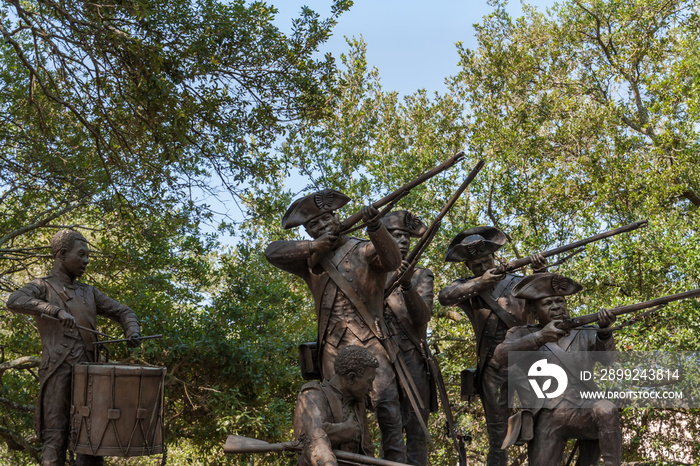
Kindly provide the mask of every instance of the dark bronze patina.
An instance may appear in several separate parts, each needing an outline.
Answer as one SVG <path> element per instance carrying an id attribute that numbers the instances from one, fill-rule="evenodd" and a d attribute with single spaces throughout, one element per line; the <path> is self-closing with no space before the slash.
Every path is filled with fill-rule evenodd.
<path id="1" fill-rule="evenodd" d="M 501 447 L 507 431 L 507 424 L 510 413 L 508 406 L 507 368 L 492 362 L 493 353 L 498 344 L 502 342 L 508 329 L 526 323 L 525 302 L 512 296 L 512 289 L 524 277 L 497 271 L 493 254 L 506 243 L 506 235 L 495 227 L 481 226 L 464 231 L 457 235 L 448 248 L 445 260 L 455 262 L 464 262 L 474 276 L 470 278 L 456 280 L 439 292 L 439 301 L 444 306 L 459 306 L 469 318 L 476 336 L 477 352 L 477 378 L 476 383 L 485 411 L 489 441 L 488 466 L 507 466 L 507 453 Z M 536 265 L 540 267 L 544 266 L 544 260 L 536 255 Z"/>
<path id="2" fill-rule="evenodd" d="M 385 317 L 389 331 L 398 351 L 398 357 L 402 358 L 407 373 L 417 391 L 412 395 L 421 400 L 422 408 L 415 409 L 407 395 L 401 399 L 402 420 L 406 435 L 407 455 L 407 463 L 414 465 L 426 465 L 428 455 L 427 444 L 431 442 L 427 428 L 429 412 L 437 410 L 435 379 L 429 367 L 422 343 L 426 341 L 428 324 L 432 316 L 434 275 L 429 269 L 411 266 L 405 258 L 396 274 L 401 278 L 396 281 L 401 285 L 386 297 Z M 393 212 L 382 218 L 382 222 L 394 238 L 404 259 L 409 251 L 411 238 L 420 238 L 428 229 L 418 217 L 405 210 Z M 393 283 L 395 276 L 389 276 L 388 284 Z"/>
<path id="3" fill-rule="evenodd" d="M 71 230 L 62 230 L 55 234 L 51 242 L 54 263 L 52 272 L 48 277 L 35 279 L 10 295 L 7 306 L 11 311 L 35 316 L 42 344 L 42 360 L 39 372 L 40 388 L 35 415 L 35 425 L 39 439 L 43 442 L 42 466 L 61 465 L 65 463 L 68 440 L 72 374 L 73 366 L 82 362 L 93 362 L 93 344 L 96 339 L 96 315 L 107 317 L 120 323 L 130 346 L 140 345 L 140 331 L 137 319 L 132 310 L 108 297 L 93 287 L 76 281 L 86 270 L 89 260 L 90 251 L 87 240 L 79 233 Z M 78 454 L 78 464 L 102 464 L 101 457 Z"/>
<path id="4" fill-rule="evenodd" d="M 379 364 L 378 360 L 370 352 L 359 346 L 350 345 L 344 347 L 339 351 L 334 364 L 335 375 L 329 380 L 309 382 L 303 386 L 298 396 L 293 419 L 295 438 L 304 445 L 299 458 L 299 464 L 303 466 L 328 465 L 337 464 L 334 449 L 371 457 L 374 454 L 366 417 L 365 398 L 374 381 Z"/>
<path id="5" fill-rule="evenodd" d="M 605 466 L 620 466 L 622 438 L 617 407 L 611 401 L 582 399 L 580 391 L 596 388 L 580 385 L 571 387 L 553 401 L 539 408 L 520 411 L 510 419 L 508 434 L 503 447 L 527 441 L 529 464 L 535 466 L 557 466 L 561 464 L 567 439 L 578 438 L 579 456 L 577 465 L 597 465 L 601 457 Z M 604 364 L 610 364 L 615 350 L 615 343 L 611 333 L 604 330 L 617 318 L 610 310 L 599 311 L 597 317 L 600 327 L 590 326 L 568 331 L 558 328 L 557 324 L 569 317 L 565 297 L 581 291 L 581 286 L 572 279 L 555 274 L 545 273 L 527 276 L 513 290 L 513 295 L 526 300 L 531 311 L 537 316 L 539 324 L 510 328 L 503 342 L 496 348 L 493 359 L 498 364 L 508 364 L 508 351 L 539 351 L 548 353 L 565 368 L 573 366 L 568 361 L 570 352 L 595 351 L 601 353 L 597 360 Z M 592 370 L 592 367 L 577 366 L 578 370 Z M 522 397 L 528 391 L 518 392 Z"/>
<path id="6" fill-rule="evenodd" d="M 362 209 L 362 215 L 370 241 L 365 241 L 341 234 L 341 224 L 334 211 L 350 200 L 340 192 L 326 189 L 295 201 L 285 215 L 283 225 L 288 228 L 302 224 L 311 237 L 312 241 L 275 241 L 266 248 L 265 255 L 270 263 L 304 279 L 314 297 L 318 326 L 318 359 L 323 379 L 332 379 L 334 372 L 333 365 L 339 350 L 344 346 L 355 345 L 365 348 L 379 360 L 379 366 L 370 395 L 382 435 L 383 458 L 405 463 L 405 445 L 403 439 L 399 398 L 392 360 L 383 343 L 388 333 L 384 319 L 384 291 L 388 273 L 398 268 L 401 263 L 401 255 L 391 235 L 377 218 L 377 209 L 370 206 Z"/>

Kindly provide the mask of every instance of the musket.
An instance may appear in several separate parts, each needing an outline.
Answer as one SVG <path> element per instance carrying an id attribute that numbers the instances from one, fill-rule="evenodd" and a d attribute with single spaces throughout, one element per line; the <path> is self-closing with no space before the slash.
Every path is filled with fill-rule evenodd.
<path id="1" fill-rule="evenodd" d="M 271 444 L 262 440 L 235 435 L 229 435 L 224 446 L 224 453 L 235 454 L 278 452 L 289 451 L 299 453 L 303 448 L 303 443 L 296 441 Z M 359 454 L 337 450 L 332 451 L 341 464 L 354 465 L 397 466 L 407 466 L 402 463 L 371 457 Z"/>
<path id="2" fill-rule="evenodd" d="M 395 278 L 391 285 L 385 291 L 385 300 L 394 291 L 407 271 L 416 265 L 420 257 L 425 251 L 430 243 L 434 238 L 440 226 L 442 220 L 476 176 L 485 164 L 484 160 L 480 160 L 471 171 L 460 187 L 453 194 L 413 248 L 406 257 L 409 267 Z"/>
<path id="3" fill-rule="evenodd" d="M 556 248 L 542 252 L 541 255 L 546 258 L 572 250 L 596 241 L 623 233 L 632 231 L 648 225 L 648 220 L 642 220 L 596 235 Z M 527 257 L 513 260 L 501 265 L 496 268 L 499 273 L 511 272 L 518 269 L 525 267 L 533 262 L 533 255 Z"/>
<path id="4" fill-rule="evenodd" d="M 426 172 L 379 200 L 371 204 L 374 208 L 379 209 L 386 205 L 393 206 L 399 200 L 408 194 L 412 189 L 438 174 L 448 169 L 454 165 L 465 156 L 464 152 L 460 151 L 441 164 Z M 340 225 L 340 234 L 347 234 L 353 226 L 362 219 L 362 213 L 360 211 L 343 220 Z M 385 214 L 391 209 L 389 207 L 381 212 Z"/>
<path id="5" fill-rule="evenodd" d="M 631 313 L 650 308 L 657 307 L 662 307 L 671 302 L 700 296 L 700 289 L 696 289 L 658 298 L 640 303 L 613 308 L 611 311 L 615 316 Z M 557 328 L 564 330 L 568 330 L 595 322 L 599 320 L 599 314 L 595 313 L 576 317 L 566 318 L 561 322 L 555 324 Z"/>

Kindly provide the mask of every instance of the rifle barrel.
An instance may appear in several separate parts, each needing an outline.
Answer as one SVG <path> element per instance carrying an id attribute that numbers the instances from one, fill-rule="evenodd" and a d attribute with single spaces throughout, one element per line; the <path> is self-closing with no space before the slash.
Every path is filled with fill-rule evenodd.
<path id="1" fill-rule="evenodd" d="M 569 251 L 599 240 L 620 234 L 626 232 L 632 231 L 648 225 L 648 220 L 641 220 L 624 226 L 571 243 L 567 245 L 552 249 L 541 253 L 546 258 Z M 505 271 L 512 271 L 528 265 L 532 262 L 532 256 L 527 257 L 510 261 L 505 266 Z"/>
<path id="2" fill-rule="evenodd" d="M 372 206 L 378 209 L 395 200 L 406 195 L 412 189 L 438 174 L 448 169 L 454 165 L 466 155 L 461 151 L 448 159 L 444 162 L 402 186 L 393 192 L 381 199 L 373 203 Z M 361 210 L 342 221 L 340 227 L 340 231 L 344 233 L 355 225 L 362 217 Z"/>
<path id="3" fill-rule="evenodd" d="M 616 315 L 622 315 L 658 306 L 662 306 L 675 301 L 691 298 L 700 297 L 700 289 L 695 289 L 654 299 L 640 303 L 618 307 L 611 309 L 612 313 Z M 596 322 L 598 319 L 598 313 L 595 313 L 563 320 L 561 325 L 556 326 L 565 330 Z"/>
<path id="4" fill-rule="evenodd" d="M 421 238 L 414 248 L 406 258 L 411 262 L 416 260 L 419 254 L 423 252 L 429 243 L 435 236 L 435 232 L 430 233 L 430 230 L 437 229 L 444 217 L 471 183 L 483 167 L 485 163 L 483 159 L 480 159 L 471 171 L 460 187 L 456 190 L 437 216 L 433 221 L 428 229 Z"/>

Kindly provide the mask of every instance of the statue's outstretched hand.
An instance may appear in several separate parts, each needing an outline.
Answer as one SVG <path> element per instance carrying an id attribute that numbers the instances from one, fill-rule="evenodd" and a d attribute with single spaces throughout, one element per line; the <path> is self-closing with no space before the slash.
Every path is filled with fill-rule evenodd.
<path id="1" fill-rule="evenodd" d="M 141 345 L 141 336 L 139 333 L 135 333 L 128 337 L 127 342 L 126 342 L 128 347 L 133 348 L 137 347 Z"/>
<path id="2" fill-rule="evenodd" d="M 367 206 L 364 206 L 361 211 L 362 215 L 362 219 L 365 224 L 370 231 L 375 231 L 380 227 L 378 216 L 379 212 L 376 208 L 371 205 Z"/>
<path id="3" fill-rule="evenodd" d="M 598 312 L 598 324 L 600 328 L 606 328 L 608 327 L 617 320 L 617 316 L 609 309 L 604 309 Z"/>
<path id="4" fill-rule="evenodd" d="M 60 309 L 56 317 L 64 327 L 72 329 L 76 327 L 76 323 L 74 317 L 66 311 L 64 309 Z"/>

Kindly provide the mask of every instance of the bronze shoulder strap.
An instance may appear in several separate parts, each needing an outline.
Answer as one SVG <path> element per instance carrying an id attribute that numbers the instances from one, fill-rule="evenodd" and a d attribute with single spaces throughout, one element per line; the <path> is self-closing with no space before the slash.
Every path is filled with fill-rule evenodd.
<path id="1" fill-rule="evenodd" d="M 323 257 L 320 262 L 323 268 L 328 274 L 331 279 L 352 303 L 357 310 L 360 316 L 365 323 L 380 340 L 383 340 L 384 329 L 377 328 L 368 309 L 362 299 L 358 294 L 327 257 Z"/>
<path id="2" fill-rule="evenodd" d="M 343 416 L 342 404 L 331 388 L 324 383 L 318 383 L 325 396 L 332 413 L 335 423 L 341 423 L 344 421 Z"/>

